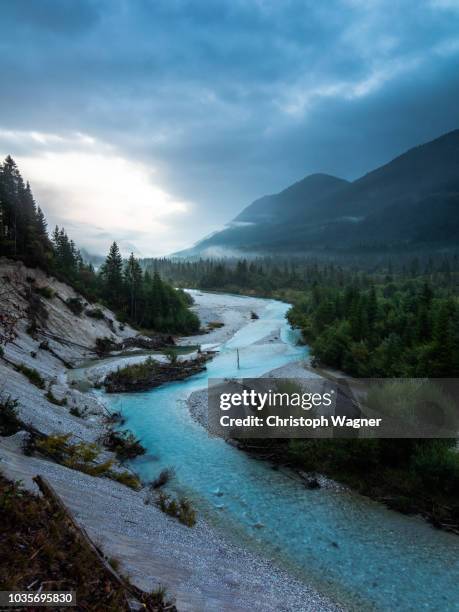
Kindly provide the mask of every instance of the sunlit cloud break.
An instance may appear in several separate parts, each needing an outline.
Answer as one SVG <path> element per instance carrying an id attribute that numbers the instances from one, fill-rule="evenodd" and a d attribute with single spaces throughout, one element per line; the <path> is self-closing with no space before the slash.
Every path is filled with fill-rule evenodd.
<path id="1" fill-rule="evenodd" d="M 168 225 L 169 218 L 187 214 L 191 209 L 191 203 L 177 200 L 157 184 L 158 178 L 155 170 L 145 164 L 127 159 L 121 155 L 111 146 L 85 134 L 64 135 L 35 132 L 0 130 L 0 143 L 4 150 L 7 144 L 14 149 L 15 140 L 29 145 L 29 153 L 16 155 L 21 171 L 30 181 L 37 200 L 45 203 L 46 212 L 52 224 L 78 228 L 78 240 L 80 245 L 94 252 L 109 247 L 110 236 L 119 241 L 124 252 L 133 248 L 129 237 L 136 234 L 137 254 L 158 254 L 176 247 L 170 239 L 171 229 Z M 106 238 L 101 237 L 100 229 L 107 234 Z"/>

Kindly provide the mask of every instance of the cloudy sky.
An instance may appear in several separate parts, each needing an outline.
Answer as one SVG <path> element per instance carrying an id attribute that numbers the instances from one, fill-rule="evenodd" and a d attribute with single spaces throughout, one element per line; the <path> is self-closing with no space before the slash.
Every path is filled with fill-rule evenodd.
<path id="1" fill-rule="evenodd" d="M 13 154 L 52 224 L 64 225 L 81 247 L 103 254 L 114 237 L 126 253 L 132 250 L 143 256 L 165 254 L 183 248 L 226 223 L 257 196 L 278 191 L 311 172 L 327 172 L 352 180 L 407 149 L 459 126 L 459 0 L 66 0 L 0 0 L 0 84 L 0 155 Z"/>

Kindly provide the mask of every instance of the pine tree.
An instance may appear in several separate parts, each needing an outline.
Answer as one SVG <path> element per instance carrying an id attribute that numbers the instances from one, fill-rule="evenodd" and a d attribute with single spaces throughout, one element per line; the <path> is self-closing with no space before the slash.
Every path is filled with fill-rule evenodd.
<path id="1" fill-rule="evenodd" d="M 142 286 L 143 276 L 142 270 L 139 263 L 132 253 L 125 265 L 124 272 L 124 279 L 129 298 L 129 315 L 135 322 L 137 319 L 137 308 Z"/>
<path id="2" fill-rule="evenodd" d="M 109 305 L 114 308 L 118 309 L 122 307 L 123 303 L 123 271 L 122 258 L 117 243 L 113 241 L 106 259 L 101 269 L 101 275 L 103 282 L 103 295 Z"/>

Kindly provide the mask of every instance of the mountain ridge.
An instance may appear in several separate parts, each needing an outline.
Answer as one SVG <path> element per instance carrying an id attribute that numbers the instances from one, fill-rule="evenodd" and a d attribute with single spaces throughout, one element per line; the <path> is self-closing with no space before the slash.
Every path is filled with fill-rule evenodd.
<path id="1" fill-rule="evenodd" d="M 328 251 L 364 250 L 368 248 L 395 249 L 419 248 L 428 250 L 455 246 L 459 237 L 459 128 L 428 142 L 416 146 L 351 182 L 323 173 L 310 174 L 276 194 L 266 195 L 254 201 L 236 216 L 225 228 L 177 255 L 223 256 L 236 254 L 303 253 Z"/>

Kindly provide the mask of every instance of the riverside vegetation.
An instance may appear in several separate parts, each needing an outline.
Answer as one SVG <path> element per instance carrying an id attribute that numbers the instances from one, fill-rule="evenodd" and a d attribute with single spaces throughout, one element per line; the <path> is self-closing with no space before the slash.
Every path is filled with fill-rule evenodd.
<path id="1" fill-rule="evenodd" d="M 143 264 L 161 270 L 167 278 L 203 289 L 261 295 L 283 299 L 293 304 L 288 314 L 289 323 L 301 330 L 303 339 L 310 346 L 312 362 L 317 367 L 333 367 L 354 377 L 397 378 L 409 377 L 456 378 L 459 374 L 459 259 L 453 255 L 435 258 L 413 259 L 400 257 L 396 264 L 388 259 L 376 269 L 368 270 L 364 261 L 348 266 L 297 258 L 286 259 L 260 258 L 256 260 L 183 262 L 164 259 Z M 323 473 L 400 511 L 422 514 L 436 526 L 459 532 L 459 456 L 454 439 L 432 440 L 401 439 L 355 440 L 255 440 L 239 441 L 239 446 L 306 471 Z M 394 401 L 388 392 L 387 401 Z"/>
<path id="2" fill-rule="evenodd" d="M 173 381 L 182 380 L 200 372 L 205 369 L 205 363 L 210 357 L 202 354 L 196 358 L 188 361 L 178 362 L 175 357 L 168 363 L 161 363 L 150 357 L 141 363 L 133 364 L 121 367 L 107 375 L 103 382 L 105 389 L 108 393 L 112 393 L 147 390 L 158 386 L 166 382 Z"/>

